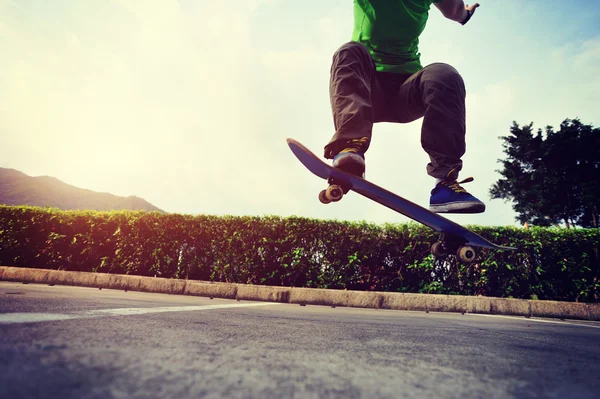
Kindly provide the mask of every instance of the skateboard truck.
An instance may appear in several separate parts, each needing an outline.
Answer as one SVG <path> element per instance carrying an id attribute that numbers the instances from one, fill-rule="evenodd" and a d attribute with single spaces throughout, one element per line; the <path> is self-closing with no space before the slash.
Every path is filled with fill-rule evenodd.
<path id="1" fill-rule="evenodd" d="M 324 204 L 328 204 L 332 202 L 337 202 L 341 200 L 344 194 L 348 193 L 350 189 L 349 185 L 332 178 L 328 178 L 329 188 L 320 191 L 318 197 L 320 202 Z"/>
<path id="2" fill-rule="evenodd" d="M 465 245 L 466 241 L 457 236 L 443 232 L 441 234 L 440 240 L 432 244 L 431 249 L 432 254 L 437 257 L 444 257 L 450 253 L 455 252 L 457 259 L 464 263 L 472 263 L 475 259 L 476 255 L 476 251 L 471 245 Z"/>

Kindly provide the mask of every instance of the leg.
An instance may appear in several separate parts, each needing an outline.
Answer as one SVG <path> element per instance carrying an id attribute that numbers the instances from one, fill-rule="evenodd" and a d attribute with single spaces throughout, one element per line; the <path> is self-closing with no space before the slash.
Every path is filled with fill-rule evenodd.
<path id="1" fill-rule="evenodd" d="M 437 63 L 428 66 L 408 78 L 400 88 L 393 104 L 396 120 L 405 123 L 424 117 L 422 128 L 421 142 L 424 149 L 430 157 L 430 162 L 427 166 L 427 171 L 430 176 L 437 178 L 444 178 L 449 177 L 456 179 L 462 167 L 461 157 L 465 154 L 465 135 L 466 131 L 465 120 L 465 99 L 466 93 L 464 83 L 461 77 L 455 69 L 448 64 Z M 451 171 L 452 175 L 448 176 Z"/>
<path id="2" fill-rule="evenodd" d="M 349 140 L 367 138 L 367 142 L 363 149 L 367 149 L 371 138 L 373 123 L 373 114 L 372 93 L 375 70 L 375 66 L 367 49 L 359 43 L 351 42 L 345 44 L 337 50 L 333 57 L 333 61 L 331 69 L 330 96 L 334 122 L 336 132 L 325 148 L 325 157 L 331 159 L 340 151 Z"/>
<path id="3" fill-rule="evenodd" d="M 421 143 L 431 160 L 426 169 L 429 175 L 438 179 L 438 183 L 432 191 L 430 199 L 430 210 L 439 213 L 480 213 L 485 211 L 485 204 L 462 188 L 460 184 L 470 182 L 472 177 L 457 183 L 458 174 L 462 167 L 461 157 L 465 154 L 465 98 L 466 94 L 463 80 L 454 68 L 446 64 L 437 63 L 430 65 L 408 78 L 402 85 L 387 114 L 389 119 L 399 122 L 410 122 L 423 116 Z"/>

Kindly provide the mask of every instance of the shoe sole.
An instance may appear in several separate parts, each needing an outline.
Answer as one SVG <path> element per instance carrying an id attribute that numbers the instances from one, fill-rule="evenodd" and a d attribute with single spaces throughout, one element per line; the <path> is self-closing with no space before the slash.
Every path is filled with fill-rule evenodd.
<path id="1" fill-rule="evenodd" d="M 349 154 L 337 160 L 337 162 L 334 162 L 333 167 L 337 168 L 354 175 L 364 178 L 365 176 L 365 162 L 363 158 L 358 155 L 349 153 Z"/>
<path id="2" fill-rule="evenodd" d="M 485 204 L 481 203 L 465 202 L 454 202 L 450 203 L 433 205 L 430 205 L 429 210 L 435 213 L 466 213 L 464 214 L 480 213 L 484 212 L 486 208 Z"/>

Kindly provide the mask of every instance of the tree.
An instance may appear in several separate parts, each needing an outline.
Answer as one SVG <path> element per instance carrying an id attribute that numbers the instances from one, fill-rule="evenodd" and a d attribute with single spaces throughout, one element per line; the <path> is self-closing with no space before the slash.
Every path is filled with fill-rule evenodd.
<path id="1" fill-rule="evenodd" d="M 502 137 L 504 152 L 508 158 L 498 161 L 503 165 L 503 169 L 498 171 L 503 177 L 494 184 L 490 190 L 491 198 L 513 202 L 513 209 L 518 213 L 517 220 L 522 223 L 529 223 L 544 226 L 564 223 L 567 228 L 577 225 L 583 227 L 598 227 L 600 222 L 598 212 L 600 208 L 600 128 L 582 124 L 578 119 L 572 120 L 566 119 L 556 133 L 551 126 L 547 126 L 544 135 L 541 129 L 533 134 L 533 123 L 520 127 L 515 121 L 510 129 L 510 135 Z"/>

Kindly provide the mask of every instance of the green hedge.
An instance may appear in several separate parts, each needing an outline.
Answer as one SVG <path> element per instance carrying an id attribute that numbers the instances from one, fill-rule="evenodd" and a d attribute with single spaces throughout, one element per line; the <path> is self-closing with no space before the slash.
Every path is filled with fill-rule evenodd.
<path id="1" fill-rule="evenodd" d="M 543 228 L 521 229 L 510 227 L 470 227 L 476 232 L 498 244 L 519 247 L 517 252 L 480 251 L 476 262 L 466 265 L 458 263 L 454 257 L 437 261 L 429 252 L 430 245 L 439 238 L 436 233 L 416 223 L 387 225 L 315 220 L 305 218 L 208 216 L 130 212 L 61 211 L 53 209 L 0 206 L 0 264 L 25 267 L 101 272 L 265 285 L 408 292 L 420 292 L 597 302 L 600 297 L 600 231 L 596 229 L 567 230 Z"/>

